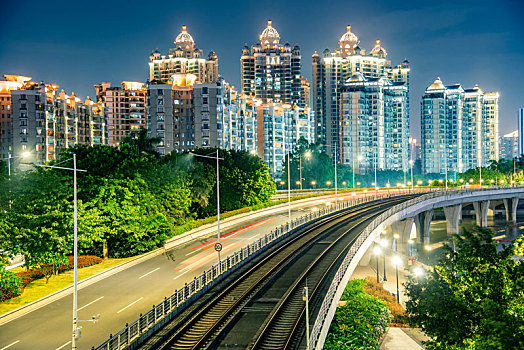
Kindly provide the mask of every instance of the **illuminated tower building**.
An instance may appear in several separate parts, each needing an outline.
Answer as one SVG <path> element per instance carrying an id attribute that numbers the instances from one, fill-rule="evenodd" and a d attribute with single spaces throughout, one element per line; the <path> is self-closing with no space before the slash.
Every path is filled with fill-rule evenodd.
<path id="1" fill-rule="evenodd" d="M 433 173 L 442 174 L 460 172 L 481 166 L 487 166 L 490 160 L 499 160 L 499 137 L 498 102 L 499 94 L 495 92 L 483 92 L 477 85 L 472 89 L 463 89 L 460 84 L 445 86 L 439 78 L 427 88 L 421 102 L 422 152 L 422 165 L 424 173 Z"/>
<path id="2" fill-rule="evenodd" d="M 144 83 L 129 81 L 122 81 L 120 87 L 111 87 L 111 83 L 107 82 L 103 82 L 99 84 L 95 84 L 97 102 L 103 103 L 108 112 L 108 141 L 110 146 L 120 146 L 122 139 L 138 134 L 141 128 L 147 128 L 145 102 L 146 104 L 146 90 Z"/>
<path id="3" fill-rule="evenodd" d="M 280 36 L 276 29 L 272 27 L 272 22 L 268 20 L 268 24 L 260 36 L 260 42 L 249 48 L 246 43 L 242 51 L 241 62 L 241 88 L 243 93 L 247 95 L 252 95 L 266 103 L 272 101 L 276 103 L 294 104 L 301 105 L 301 63 L 300 48 L 296 44 L 292 49 L 289 43 L 284 44 L 280 44 Z"/>
<path id="4" fill-rule="evenodd" d="M 351 30 L 351 26 L 347 26 L 347 31 L 341 37 L 339 41 L 339 47 L 333 50 L 325 49 L 320 56 L 316 51 L 312 56 L 313 62 L 313 97 L 312 106 L 315 112 L 316 124 L 316 141 L 320 142 L 325 146 L 328 153 L 333 157 L 336 149 L 340 149 L 339 139 L 340 135 L 340 114 L 339 110 L 341 89 L 345 84 L 355 73 L 360 72 L 365 79 L 376 79 L 386 75 L 392 83 L 404 83 L 408 90 L 408 101 L 409 99 L 409 65 L 406 59 L 400 66 L 392 68 L 390 62 L 386 59 L 387 53 L 378 40 L 372 50 L 368 53 L 359 47 L 358 37 Z M 407 105 L 409 116 L 409 101 Z"/>
<path id="5" fill-rule="evenodd" d="M 307 77 L 302 77 L 301 82 L 301 101 L 299 105 L 301 107 L 310 107 L 311 105 L 310 88 L 310 84 L 306 78 Z"/>
<path id="6" fill-rule="evenodd" d="M 361 73 L 357 71 L 348 81 L 341 91 L 340 103 L 341 121 L 340 137 L 341 147 L 339 152 L 342 163 L 354 168 L 356 173 L 363 174 L 369 174 L 375 170 L 407 171 L 409 156 L 409 137 L 408 88 L 404 82 L 393 82 L 385 76 L 378 78 L 367 78 Z"/>
<path id="7" fill-rule="evenodd" d="M 175 39 L 175 48 L 170 49 L 167 56 L 162 56 L 158 49 L 152 52 L 149 58 L 149 81 L 157 80 L 166 82 L 172 78 L 173 74 L 194 74 L 197 78 L 197 83 L 210 83 L 218 81 L 218 58 L 212 49 L 209 53 L 207 59 L 203 56 L 203 50 L 196 47 L 193 37 L 188 33 L 185 24 L 181 32 Z"/>
<path id="8" fill-rule="evenodd" d="M 12 136 L 13 138 L 12 130 L 11 91 L 20 89 L 25 85 L 33 83 L 30 77 L 15 75 L 6 75 L 4 75 L 4 80 L 0 80 L 0 158 L 6 159 L 8 156 L 12 146 Z"/>
<path id="9" fill-rule="evenodd" d="M 37 83 L 27 81 L 21 88 L 11 91 L 12 111 L 12 154 L 19 154 L 28 151 L 30 155 L 27 162 L 43 163 L 43 162 L 57 159 L 63 151 L 70 147 L 77 145 L 107 145 L 106 114 L 102 103 L 96 103 L 87 98 L 83 101 L 72 93 L 68 95 L 62 90 L 58 93 L 58 85 Z"/>
<path id="10" fill-rule="evenodd" d="M 518 156 L 518 145 L 519 135 L 518 130 L 516 130 L 499 138 L 499 159 L 512 159 Z"/>

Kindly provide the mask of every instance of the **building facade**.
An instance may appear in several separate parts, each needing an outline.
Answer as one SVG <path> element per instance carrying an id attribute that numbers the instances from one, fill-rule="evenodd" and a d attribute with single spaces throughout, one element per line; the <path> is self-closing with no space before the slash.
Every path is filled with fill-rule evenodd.
<path id="1" fill-rule="evenodd" d="M 488 165 L 490 160 L 499 160 L 499 138 L 498 93 L 492 92 L 485 93 L 477 85 L 472 89 L 464 89 L 458 84 L 445 86 L 439 78 L 426 89 L 421 104 L 422 152 L 422 165 L 424 173 L 431 173 L 462 172 L 469 169 Z"/>
<path id="2" fill-rule="evenodd" d="M 138 134 L 141 128 L 147 128 L 146 101 L 146 89 L 143 83 L 131 81 L 123 81 L 120 86 L 112 87 L 110 82 L 103 82 L 95 85 L 97 103 L 103 103 L 107 110 L 108 120 L 108 139 L 109 145 L 118 147 L 123 139 Z"/>
<path id="3" fill-rule="evenodd" d="M 271 175 L 277 176 L 281 173 L 284 165 L 285 156 L 289 153 L 293 151 L 302 137 L 309 143 L 314 143 L 314 115 L 309 108 L 305 108 L 283 104 L 274 103 L 270 102 L 265 104 L 260 103 L 257 108 L 257 135 L 258 155 L 263 155 L 263 159 L 269 167 Z"/>
<path id="4" fill-rule="evenodd" d="M 198 48 L 195 43 L 192 36 L 188 33 L 185 24 L 181 32 L 175 39 L 175 48 L 170 49 L 167 56 L 162 56 L 158 49 L 152 52 L 149 58 L 149 80 L 152 81 L 156 80 L 166 82 L 171 79 L 174 74 L 194 74 L 197 78 L 197 83 L 212 83 L 218 81 L 218 58 L 212 49 L 206 59 L 203 54 L 203 50 Z"/>
<path id="5" fill-rule="evenodd" d="M 372 50 L 368 53 L 359 47 L 358 37 L 351 30 L 351 26 L 347 26 L 347 30 L 339 40 L 339 48 L 333 50 L 325 49 L 321 56 L 315 51 L 312 57 L 313 61 L 312 102 L 316 120 L 316 141 L 322 143 L 330 156 L 334 157 L 335 149 L 340 149 L 339 137 L 340 133 L 340 93 L 345 84 L 355 73 L 359 72 L 367 79 L 373 79 L 386 76 L 393 82 L 404 83 L 408 91 L 407 107 L 409 116 L 409 82 L 410 68 L 407 60 L 395 67 L 391 67 L 391 63 L 387 59 L 387 51 L 383 48 L 378 39 Z"/>
<path id="6" fill-rule="evenodd" d="M 249 48 L 246 43 L 242 51 L 241 62 L 241 85 L 242 93 L 249 95 L 261 100 L 265 103 L 271 102 L 289 104 L 301 104 L 301 61 L 300 48 L 296 44 L 292 49 L 289 43 L 284 44 L 280 44 L 280 36 L 276 29 L 272 27 L 272 21 L 268 21 L 268 24 L 260 36 L 260 42 Z"/>
<path id="7" fill-rule="evenodd" d="M 13 139 L 12 128 L 11 91 L 20 89 L 27 85 L 37 84 L 32 81 L 30 77 L 4 74 L 4 80 L 0 80 L 0 158 L 7 159 L 12 152 L 12 143 Z"/>
<path id="8" fill-rule="evenodd" d="M 408 171 L 409 163 L 409 123 L 408 88 L 404 82 L 391 82 L 387 77 L 373 78 L 366 78 L 362 73 L 358 72 L 352 76 L 341 90 L 340 99 L 340 117 L 341 125 L 339 139 L 340 147 L 336 153 L 340 154 L 341 163 L 349 165 L 359 174 L 367 174 L 376 170 Z"/>
<path id="9" fill-rule="evenodd" d="M 67 96 L 63 90 L 58 93 L 58 86 L 49 84 L 31 84 L 20 89 L 11 91 L 12 115 L 12 154 L 21 154 L 25 152 L 30 152 L 28 162 L 40 163 L 57 159 L 61 153 L 69 147 L 77 145 L 106 145 L 108 140 L 107 135 L 107 117 L 103 104 L 93 102 L 88 98 L 83 101 L 73 94 Z"/>
<path id="10" fill-rule="evenodd" d="M 512 159 L 519 156 L 518 149 L 518 145 L 519 135 L 518 130 L 516 130 L 499 138 L 499 148 L 500 152 L 499 155 L 499 159 Z"/>

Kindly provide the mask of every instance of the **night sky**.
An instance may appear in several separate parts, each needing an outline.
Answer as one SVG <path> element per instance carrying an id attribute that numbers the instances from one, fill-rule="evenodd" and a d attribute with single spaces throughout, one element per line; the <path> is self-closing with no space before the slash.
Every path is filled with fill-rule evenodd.
<path id="1" fill-rule="evenodd" d="M 524 107 L 524 0 L 472 1 L 468 0 L 344 1 L 164 1 L 90 1 L 85 3 L 68 1 L 38 1 L 8 0 L 3 3 L 0 42 L 0 73 L 27 75 L 38 81 L 58 84 L 68 93 L 74 91 L 79 97 L 94 96 L 94 84 L 105 80 L 117 85 L 124 80 L 145 81 L 148 77 L 148 55 L 157 47 L 165 55 L 184 24 L 206 56 L 211 48 L 218 54 L 220 75 L 240 89 L 240 54 L 244 43 L 254 44 L 270 18 L 281 37 L 281 42 L 299 43 L 302 54 L 303 74 L 311 81 L 311 56 L 315 50 L 320 52 L 327 47 L 334 49 L 349 23 L 360 40 L 360 47 L 369 51 L 379 38 L 394 66 L 407 57 L 411 66 L 411 135 L 420 138 L 420 101 L 425 89 L 439 76 L 446 85 L 460 83 L 467 89 L 478 83 L 484 91 L 500 92 L 500 135 L 516 130 L 518 108 Z"/>

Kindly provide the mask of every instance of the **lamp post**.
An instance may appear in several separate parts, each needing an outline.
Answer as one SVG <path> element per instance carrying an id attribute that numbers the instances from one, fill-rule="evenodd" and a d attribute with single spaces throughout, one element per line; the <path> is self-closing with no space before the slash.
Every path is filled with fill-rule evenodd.
<path id="1" fill-rule="evenodd" d="M 301 163 L 302 155 L 300 152 L 299 161 L 300 183 L 300 190 L 303 190 L 302 181 L 303 181 L 302 172 L 302 167 Z M 311 153 L 309 150 L 305 152 L 305 155 L 306 159 L 309 159 L 311 155 Z"/>
<path id="2" fill-rule="evenodd" d="M 30 152 L 26 151 L 27 152 L 23 152 L 20 156 L 17 156 L 13 157 L 9 151 L 8 153 L 8 157 L 3 159 L 6 159 L 8 164 L 8 179 L 9 185 L 11 180 L 11 159 L 18 158 L 27 158 L 30 154 Z M 11 207 L 11 196 L 9 195 L 9 207 Z M 9 193 L 11 192 L 11 186 L 10 184 L 9 186 Z"/>
<path id="3" fill-rule="evenodd" d="M 398 256 L 394 256 L 393 259 L 393 264 L 395 265 L 396 277 L 396 291 L 397 303 L 401 304 L 400 303 L 399 294 L 399 288 L 398 269 L 399 264 L 400 266 L 401 260 L 399 256 Z"/>
<path id="4" fill-rule="evenodd" d="M 381 248 L 379 246 L 375 246 L 373 251 L 376 257 L 376 273 L 377 283 L 379 283 L 379 263 L 378 258 L 381 252 Z"/>
<path id="5" fill-rule="evenodd" d="M 336 146 L 335 148 L 335 175 L 334 173 L 335 177 L 335 195 L 337 195 L 337 157 Z"/>
<path id="6" fill-rule="evenodd" d="M 353 163 L 352 172 L 353 178 L 352 176 L 353 181 L 353 185 L 352 188 L 355 189 L 355 157 L 353 157 Z M 362 155 L 359 155 L 356 157 L 359 164 L 362 159 Z"/>
<path id="7" fill-rule="evenodd" d="M 413 158 L 413 150 L 415 146 L 416 148 L 416 139 L 409 138 L 410 148 L 410 161 L 409 161 L 411 173 L 411 189 L 413 192 L 413 163 L 414 165 Z"/>
<path id="8" fill-rule="evenodd" d="M 384 250 L 383 260 L 384 270 L 383 268 L 384 279 L 382 280 L 387 281 L 386 272 L 386 254 Z M 385 248 L 387 245 L 387 241 L 386 239 L 382 239 L 380 243 L 383 248 Z"/>
<path id="9" fill-rule="evenodd" d="M 217 244 L 220 244 L 220 188 L 219 184 L 220 180 L 219 175 L 219 160 L 223 160 L 223 158 L 219 158 L 219 151 L 217 147 L 216 153 L 216 157 L 211 156 L 207 155 L 202 155 L 191 152 L 190 153 L 198 157 L 213 159 L 216 159 L 217 173 Z M 218 260 L 219 268 L 221 271 L 221 265 L 220 250 L 222 249 L 216 249 L 218 254 Z"/>
<path id="10" fill-rule="evenodd" d="M 78 293 L 77 284 L 78 284 L 77 277 L 77 252 L 78 248 L 77 227 L 78 227 L 77 222 L 77 172 L 88 172 L 85 170 L 77 169 L 76 154 L 73 153 L 73 168 L 60 167 L 56 166 L 44 165 L 34 165 L 36 166 L 66 170 L 73 171 L 74 185 L 74 278 L 73 301 L 73 318 L 72 341 L 72 349 L 77 349 L 76 341 L 79 337 L 78 338 L 79 333 L 77 313 L 77 291 Z"/>

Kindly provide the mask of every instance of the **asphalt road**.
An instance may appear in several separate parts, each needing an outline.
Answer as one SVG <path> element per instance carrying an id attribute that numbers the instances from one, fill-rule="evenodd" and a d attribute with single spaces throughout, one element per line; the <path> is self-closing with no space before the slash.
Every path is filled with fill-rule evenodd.
<path id="1" fill-rule="evenodd" d="M 95 324 L 88 322 L 79 322 L 83 328 L 82 338 L 77 341 L 77 349 L 90 349 L 103 343 L 111 333 L 115 334 L 125 326 L 126 322 L 132 323 L 141 313 L 147 312 L 151 307 L 217 262 L 217 255 L 213 247 L 215 239 L 209 236 L 174 248 L 79 290 L 78 295 L 78 319 L 89 320 L 94 315 L 101 314 L 100 320 Z M 33 349 L 67 349 L 71 347 L 72 322 L 72 294 L 58 300 L 0 326 L 0 350 Z M 287 222 L 287 211 L 260 218 L 248 220 L 240 224 L 221 231 L 222 235 L 221 242 L 223 244 L 222 257 L 226 256 L 267 233 L 275 227 Z M 292 218 L 302 216 L 320 205 L 306 204 L 299 209 L 292 210 Z M 349 199 L 349 194 L 343 196 Z"/>

